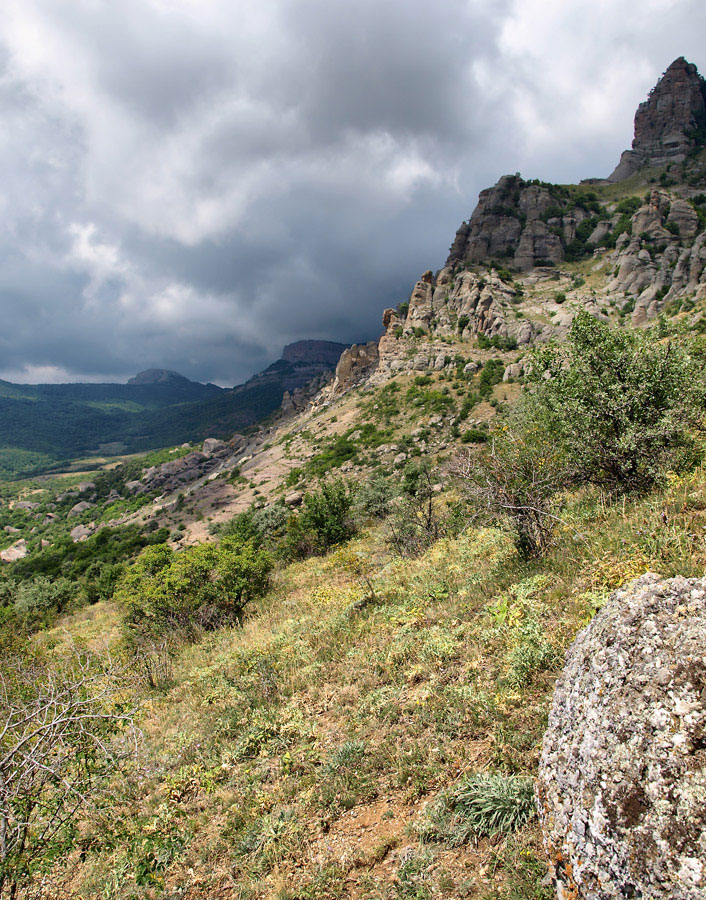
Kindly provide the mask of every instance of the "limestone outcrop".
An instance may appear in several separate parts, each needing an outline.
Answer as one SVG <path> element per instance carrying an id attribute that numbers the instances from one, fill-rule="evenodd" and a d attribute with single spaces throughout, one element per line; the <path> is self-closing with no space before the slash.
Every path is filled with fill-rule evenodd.
<path id="1" fill-rule="evenodd" d="M 573 203 L 567 191 L 559 186 L 524 180 L 518 175 L 506 175 L 501 178 L 496 185 L 480 193 L 478 203 L 468 222 L 464 222 L 457 232 L 446 262 L 446 268 L 456 269 L 465 264 L 478 264 L 489 260 L 504 261 L 520 271 L 526 271 L 543 262 L 557 264 L 564 260 L 566 247 L 575 240 L 577 226 L 590 215 L 590 211 Z"/>
<path id="2" fill-rule="evenodd" d="M 706 894 L 706 616 L 706 579 L 662 579 L 649 573 L 615 593 L 568 650 L 565 668 L 557 683 L 542 752 L 537 787 L 538 806 L 546 847 L 551 861 L 559 900 L 617 900 L 628 897 L 655 900 L 701 900 Z"/>
<path id="3" fill-rule="evenodd" d="M 698 299 L 706 297 L 706 233 L 700 233 L 699 217 L 690 202 L 661 189 L 653 189 L 644 203 L 631 217 L 629 229 L 619 237 L 610 259 L 612 274 L 606 282 L 606 292 L 610 295 L 621 295 L 634 298 L 633 324 L 640 326 L 658 314 L 672 300 L 685 295 Z"/>
<path id="4" fill-rule="evenodd" d="M 617 182 L 629 177 L 645 165 L 660 166 L 683 161 L 699 141 L 706 142 L 706 135 L 702 132 L 706 124 L 706 81 L 699 75 L 696 66 L 679 57 L 670 65 L 645 102 L 641 103 L 635 115 L 634 136 L 631 149 L 624 151 L 619 164 L 609 177 L 610 181 Z"/>
<path id="5" fill-rule="evenodd" d="M 378 344 L 375 340 L 364 344 L 354 344 L 343 352 L 339 360 L 333 381 L 328 392 L 331 398 L 339 396 L 366 378 L 377 366 L 379 357 Z"/>

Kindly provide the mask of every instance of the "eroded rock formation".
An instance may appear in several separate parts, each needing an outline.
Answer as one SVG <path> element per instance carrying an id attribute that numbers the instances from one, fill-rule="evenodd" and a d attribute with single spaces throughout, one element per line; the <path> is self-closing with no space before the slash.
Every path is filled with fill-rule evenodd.
<path id="1" fill-rule="evenodd" d="M 644 165 L 661 166 L 683 161 L 700 140 L 706 138 L 700 131 L 706 126 L 706 81 L 699 75 L 696 66 L 679 57 L 670 65 L 645 102 L 641 103 L 635 115 L 633 149 L 624 151 L 619 164 L 609 177 L 610 181 L 617 182 L 629 177 Z"/>

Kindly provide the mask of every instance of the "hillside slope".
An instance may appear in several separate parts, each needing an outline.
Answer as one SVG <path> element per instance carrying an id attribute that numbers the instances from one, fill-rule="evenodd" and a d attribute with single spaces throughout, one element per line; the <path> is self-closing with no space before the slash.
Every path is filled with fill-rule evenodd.
<path id="1" fill-rule="evenodd" d="M 0 382 L 0 474 L 10 476 L 45 470 L 59 462 L 97 452 L 107 454 L 136 452 L 209 437 L 223 437 L 251 426 L 279 407 L 286 392 L 298 390 L 334 369 L 340 355 L 347 345 L 321 341 L 305 341 L 285 347 L 282 358 L 243 384 L 228 390 L 215 385 L 195 383 L 174 372 L 152 369 L 141 373 L 124 384 L 68 384 L 22 385 Z"/>
<path id="2" fill-rule="evenodd" d="M 677 59 L 639 113 L 629 171 L 578 185 L 553 185 L 505 175 L 458 231 L 444 266 L 423 272 L 405 304 L 383 311 L 380 340 L 344 349 L 332 376 L 296 369 L 308 347 L 295 349 L 239 391 L 278 397 L 279 413 L 249 434 L 135 458 L 90 476 L 32 479 L 0 485 L 0 549 L 15 559 L 0 568 L 3 621 L 34 628 L 30 645 L 56 660 L 78 645 L 133 661 L 117 704 L 134 703 L 142 742 L 97 806 L 87 811 L 60 851 L 36 864 L 25 897 L 222 900 L 458 900 L 553 900 L 555 894 L 534 811 L 533 782 L 555 681 L 568 645 L 616 587 L 651 569 L 665 575 L 702 575 L 706 560 L 706 479 L 698 452 L 677 462 L 641 492 L 617 494 L 596 479 L 563 483 L 552 543 L 542 554 L 524 556 L 502 516 L 490 523 L 467 503 L 453 465 L 463 449 L 475 460 L 524 395 L 532 351 L 563 344 L 578 312 L 609 326 L 606 335 L 649 335 L 649 343 L 610 346 L 682 353 L 692 373 L 703 369 L 706 295 L 706 162 L 701 126 L 702 81 L 693 67 Z M 222 547 L 244 535 L 277 559 L 270 589 L 251 601 L 241 622 L 171 631 L 134 652 L 120 580 L 136 553 L 153 542 L 176 550 L 174 575 L 207 544 Z M 321 512 L 325 486 L 348 499 L 349 529 L 322 546 L 303 536 L 302 520 Z M 174 580 L 173 613 L 214 575 L 202 569 L 187 592 Z M 496 829 L 487 820 L 497 806 L 511 817 Z M 213 422 L 222 393 L 202 404 Z M 158 413 L 178 430 L 178 406 Z M 70 593 L 58 601 L 43 577 Z M 485 812 L 472 804 L 480 784 Z M 696 449 L 703 453 L 703 434 L 694 428 Z M 552 455 L 544 442 L 539 465 Z"/>

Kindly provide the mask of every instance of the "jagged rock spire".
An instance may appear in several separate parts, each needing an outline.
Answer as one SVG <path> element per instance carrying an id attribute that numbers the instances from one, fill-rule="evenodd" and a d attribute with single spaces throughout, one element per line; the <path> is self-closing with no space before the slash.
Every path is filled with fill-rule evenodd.
<path id="1" fill-rule="evenodd" d="M 624 151 L 619 164 L 609 178 L 612 182 L 624 180 L 644 165 L 659 166 L 684 160 L 689 152 L 700 142 L 706 142 L 706 82 L 699 74 L 697 68 L 683 57 L 679 57 L 670 65 L 644 102 L 640 104 L 635 116 L 634 137 L 631 150 Z"/>

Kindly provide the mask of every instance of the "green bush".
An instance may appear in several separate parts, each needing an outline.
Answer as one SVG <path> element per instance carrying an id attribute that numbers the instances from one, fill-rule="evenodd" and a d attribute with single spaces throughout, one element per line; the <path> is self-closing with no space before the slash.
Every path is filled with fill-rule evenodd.
<path id="1" fill-rule="evenodd" d="M 490 398 L 494 386 L 502 381 L 505 369 L 504 363 L 499 359 L 491 359 L 486 362 L 479 376 L 479 394 L 482 399 L 486 400 Z"/>
<path id="2" fill-rule="evenodd" d="M 32 630 L 49 623 L 59 614 L 64 611 L 77 594 L 78 586 L 64 577 L 52 579 L 40 575 L 32 579 L 17 583 L 9 580 L 0 582 L 0 616 L 4 622 L 15 621 L 25 629 Z"/>
<path id="3" fill-rule="evenodd" d="M 165 545 L 148 548 L 129 569 L 116 589 L 116 597 L 123 608 L 123 620 L 128 636 L 139 639 L 161 637 L 175 630 L 187 636 L 194 636 L 204 629 L 209 630 L 226 623 L 239 620 L 248 602 L 263 594 L 268 586 L 272 566 L 269 556 L 250 541 L 243 541 L 236 537 L 223 539 L 220 545 L 202 544 L 177 553 Z"/>
<path id="4" fill-rule="evenodd" d="M 562 445 L 575 466 L 578 479 L 618 492 L 649 489 L 669 467 L 678 470 L 694 462 L 696 449 L 691 429 L 701 418 L 704 402 L 704 381 L 700 368 L 675 341 L 659 341 L 652 333 L 611 328 L 581 311 L 573 321 L 566 346 L 543 349 L 535 355 L 533 369 L 535 416 L 543 418 L 546 435 Z"/>
<path id="5" fill-rule="evenodd" d="M 348 540 L 355 532 L 355 526 L 351 512 L 354 497 L 353 493 L 341 478 L 323 484 L 319 490 L 305 495 L 302 510 L 292 515 L 288 521 L 285 542 L 286 554 L 292 557 L 303 557 L 313 554 L 323 553 L 331 547 Z"/>
<path id="6" fill-rule="evenodd" d="M 382 519 L 387 516 L 393 492 L 390 480 L 380 473 L 373 475 L 359 487 L 356 497 L 356 508 L 366 517 Z"/>

